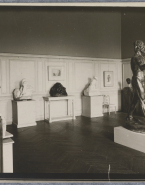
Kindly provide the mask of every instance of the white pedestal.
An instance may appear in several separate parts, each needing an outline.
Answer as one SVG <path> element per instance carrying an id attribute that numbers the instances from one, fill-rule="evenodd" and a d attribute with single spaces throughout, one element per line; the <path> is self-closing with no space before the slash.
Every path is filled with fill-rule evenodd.
<path id="1" fill-rule="evenodd" d="M 13 145 L 14 141 L 10 138 L 6 139 L 3 139 L 3 173 L 13 173 Z"/>
<path id="2" fill-rule="evenodd" d="M 5 133 L 3 137 L 3 173 L 13 173 L 13 145 L 14 141 L 9 137 L 13 137 L 14 136 L 10 133 L 6 131 L 5 132 Z"/>
<path id="3" fill-rule="evenodd" d="M 103 116 L 102 111 L 103 96 L 82 96 L 82 115 L 88 117 L 92 118 L 93 117 L 98 117 Z"/>
<path id="4" fill-rule="evenodd" d="M 145 134 L 134 132 L 124 128 L 125 127 L 119 126 L 114 128 L 114 142 L 128 147 L 134 149 L 145 153 Z"/>
<path id="5" fill-rule="evenodd" d="M 13 99 L 12 103 L 13 115 L 13 124 L 17 126 L 17 128 L 25 127 L 29 126 L 33 126 L 36 125 L 35 118 L 35 102 L 34 100 L 24 101 L 14 101 Z"/>

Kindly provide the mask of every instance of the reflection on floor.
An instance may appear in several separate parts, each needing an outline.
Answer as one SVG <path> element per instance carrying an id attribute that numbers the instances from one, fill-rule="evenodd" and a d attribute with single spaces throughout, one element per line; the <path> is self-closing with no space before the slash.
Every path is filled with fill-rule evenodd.
<path id="1" fill-rule="evenodd" d="M 75 121 L 70 120 L 68 121 L 61 121 L 57 122 L 49 123 L 42 121 L 37 122 L 37 126 L 22 128 L 17 129 L 10 124 L 6 129 L 14 135 L 14 173 L 104 173 L 108 174 L 109 164 L 110 166 L 110 174 L 128 174 L 145 173 L 145 154 L 135 150 L 120 145 L 113 142 L 114 136 L 113 132 L 115 126 L 120 126 L 124 121 L 127 114 L 119 112 L 117 114 L 111 113 L 111 115 L 106 114 L 102 117 L 92 119 L 84 117 L 78 116 Z"/>

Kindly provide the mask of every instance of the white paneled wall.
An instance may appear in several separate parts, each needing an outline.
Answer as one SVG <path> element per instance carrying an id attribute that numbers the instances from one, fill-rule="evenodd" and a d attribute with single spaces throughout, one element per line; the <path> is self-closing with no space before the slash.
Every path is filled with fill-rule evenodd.
<path id="1" fill-rule="evenodd" d="M 9 72 L 10 70 L 10 80 L 9 84 L 10 88 L 10 93 L 12 92 L 14 88 L 19 88 L 19 84 L 20 80 L 18 79 L 22 79 L 24 78 L 29 79 L 29 83 L 31 84 L 33 88 L 33 92 L 36 92 L 37 91 L 36 86 L 37 86 L 36 81 L 37 80 L 36 75 L 37 77 L 36 72 L 36 70 L 37 62 L 29 60 L 23 60 L 19 59 L 17 60 L 9 60 L 10 67 Z M 40 84 L 38 82 L 38 88 Z"/>
<path id="2" fill-rule="evenodd" d="M 44 107 L 43 96 L 49 95 L 49 91 L 55 82 L 59 82 L 66 87 L 67 93 L 70 95 L 74 95 L 76 99 L 76 105 L 75 109 L 76 111 L 76 115 L 81 115 L 82 109 L 81 94 L 86 85 L 88 84 L 93 76 L 98 76 L 98 90 L 103 94 L 109 94 L 111 99 L 111 103 L 116 104 L 118 110 L 122 109 L 121 108 L 121 100 L 122 78 L 122 64 L 121 60 L 115 59 L 84 58 L 78 57 L 67 57 L 40 55 L 27 55 L 5 54 L 0 54 L 0 81 L 1 85 L 0 94 L 0 111 L 7 121 L 7 125 L 12 123 L 12 106 L 11 102 L 12 98 L 12 90 L 19 87 L 19 82 L 24 78 L 26 78 L 33 88 L 33 98 L 36 104 L 35 108 L 36 114 L 36 120 L 44 120 Z M 48 66 L 64 66 L 64 80 L 56 81 L 50 81 L 48 77 Z M 67 111 L 66 102 L 59 102 L 59 106 L 54 102 L 53 106 L 55 110 L 54 114 L 57 116 L 66 115 Z M 113 71 L 114 77 L 114 83 L 113 87 L 104 87 L 104 71 Z"/>
<path id="3" fill-rule="evenodd" d="M 93 63 L 88 61 L 89 62 L 75 62 L 75 69 L 74 73 L 75 77 L 75 91 L 77 92 L 81 92 L 85 87 L 88 82 L 89 82 L 90 78 L 92 78 L 94 74 L 94 65 Z"/>

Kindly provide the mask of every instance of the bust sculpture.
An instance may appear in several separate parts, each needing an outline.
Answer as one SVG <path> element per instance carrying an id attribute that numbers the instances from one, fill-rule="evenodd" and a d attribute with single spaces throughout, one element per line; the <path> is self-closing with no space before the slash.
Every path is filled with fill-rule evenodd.
<path id="1" fill-rule="evenodd" d="M 136 40 L 134 44 L 135 55 L 131 58 L 131 67 L 133 75 L 132 78 L 132 86 L 133 96 L 131 99 L 131 103 L 130 103 L 128 112 L 126 120 L 124 127 L 136 132 L 145 132 L 145 118 L 144 120 L 145 114 L 145 101 L 144 82 L 144 75 L 143 71 L 145 70 L 145 56 L 144 58 L 145 52 L 145 46 L 143 42 L 139 40 Z M 139 117 L 139 118 L 134 116 L 133 114 L 135 110 L 138 103 L 140 104 L 143 116 L 143 118 Z"/>
<path id="2" fill-rule="evenodd" d="M 100 95 L 100 93 L 97 88 L 97 77 L 95 77 L 91 79 L 91 83 L 89 85 L 84 91 L 84 95 L 87 96 L 91 96 Z"/>
<path id="3" fill-rule="evenodd" d="M 32 99 L 32 86 L 28 84 L 27 80 L 26 79 L 22 79 L 20 83 L 20 88 L 18 88 L 14 89 L 13 94 L 14 101 L 15 100 L 19 101 L 17 100 L 23 100 Z"/>

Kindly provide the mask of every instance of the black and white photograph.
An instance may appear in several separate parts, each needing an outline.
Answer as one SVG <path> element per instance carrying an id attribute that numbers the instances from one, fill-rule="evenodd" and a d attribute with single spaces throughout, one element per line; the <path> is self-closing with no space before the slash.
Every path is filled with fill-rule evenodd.
<path id="1" fill-rule="evenodd" d="M 78 5 L 63 5 L 57 6 L 52 4 L 30 5 L 21 5 L 21 3 L 16 5 L 0 5 L 0 179 L 9 180 L 72 181 L 111 182 L 115 181 L 119 182 L 126 181 L 145 181 L 145 145 L 145 3 L 125 6 L 120 4 L 107 6 L 99 4 L 89 5 L 82 4 Z"/>

